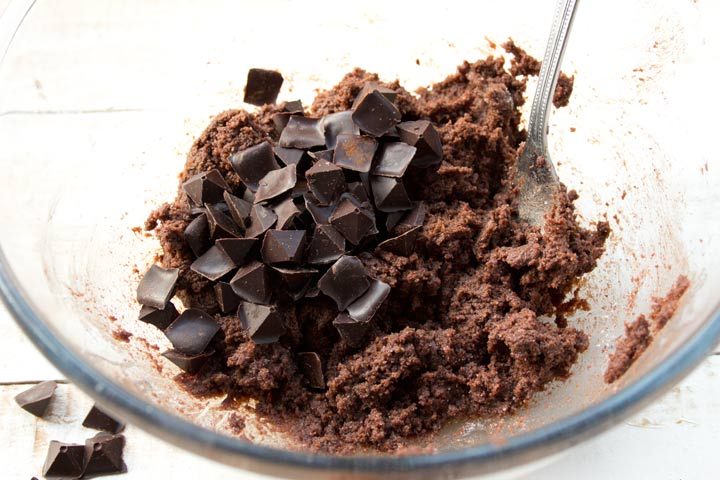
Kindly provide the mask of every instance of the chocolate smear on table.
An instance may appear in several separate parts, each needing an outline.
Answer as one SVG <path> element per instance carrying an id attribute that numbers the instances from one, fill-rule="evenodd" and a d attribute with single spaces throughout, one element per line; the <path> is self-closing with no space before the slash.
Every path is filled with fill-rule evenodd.
<path id="1" fill-rule="evenodd" d="M 275 103 L 283 82 L 283 76 L 277 71 L 255 68 L 251 68 L 248 72 L 244 96 L 244 102 L 258 106 Z"/>
<path id="2" fill-rule="evenodd" d="M 85 427 L 108 432 L 114 434 L 118 433 L 124 428 L 124 424 L 115 419 L 103 411 L 95 405 L 93 406 L 84 419 L 82 425 Z"/>
<path id="3" fill-rule="evenodd" d="M 31 387 L 15 396 L 16 403 L 22 408 L 36 417 L 42 417 L 45 413 L 53 397 L 55 391 L 57 387 L 57 383 L 53 381 L 45 381 Z"/>
<path id="4" fill-rule="evenodd" d="M 83 472 L 85 449 L 84 445 L 73 444 L 65 443 L 54 440 L 50 442 L 46 459 L 42 471 L 45 478 L 69 479 L 81 478 Z"/>

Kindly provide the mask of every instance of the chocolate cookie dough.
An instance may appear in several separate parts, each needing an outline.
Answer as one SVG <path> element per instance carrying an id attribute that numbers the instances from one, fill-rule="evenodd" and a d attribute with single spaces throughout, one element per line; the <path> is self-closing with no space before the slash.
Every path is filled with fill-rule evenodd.
<path id="1" fill-rule="evenodd" d="M 572 191 L 559 196 L 543 232 L 520 221 L 513 203 L 512 174 L 519 148 L 527 134 L 519 125 L 526 80 L 528 57 L 516 47 L 510 73 L 504 69 L 503 57 L 461 64 L 455 74 L 412 95 L 396 82 L 380 82 L 378 76 L 356 68 L 332 89 L 319 93 L 309 109 L 289 118 L 285 127 L 272 119 L 289 111 L 284 105 L 265 105 L 253 113 L 235 109 L 219 114 L 192 145 L 180 183 L 217 169 L 232 192 L 252 204 L 253 192 L 246 192 L 231 162 L 250 147 L 269 142 L 283 163 L 295 149 L 311 149 L 311 154 L 296 155 L 298 177 L 291 194 L 334 170 L 324 162 L 342 164 L 349 190 L 374 192 L 366 201 L 375 205 L 381 230 L 396 229 L 400 235 L 389 248 L 371 248 L 354 235 L 339 236 L 325 225 L 342 224 L 364 208 L 349 203 L 338 213 L 308 202 L 323 252 L 311 240 L 308 247 L 321 268 L 340 260 L 342 252 L 351 249 L 369 278 L 355 309 L 330 280 L 296 300 L 270 306 L 244 304 L 241 314 L 223 312 L 217 300 L 214 282 L 191 268 L 196 256 L 185 237 L 195 214 L 182 187 L 175 200 L 156 209 L 147 220 L 146 229 L 155 231 L 162 247 L 161 266 L 179 271 L 175 293 L 185 306 L 211 313 L 221 328 L 206 351 L 215 351 L 195 374 L 183 373 L 177 378 L 194 396 L 226 395 L 226 406 L 252 398 L 256 412 L 304 446 L 316 450 L 342 454 L 368 448 L 394 451 L 411 439 L 437 431 L 451 418 L 502 415 L 519 408 L 551 381 L 564 379 L 589 342 L 585 333 L 566 325 L 560 306 L 579 278 L 594 268 L 610 229 L 604 221 L 587 231 L 576 223 Z M 382 148 L 383 164 L 370 164 L 357 140 L 358 127 L 372 135 L 394 136 L 422 153 L 430 168 L 407 167 L 407 147 Z M 318 118 L 337 113 L 323 140 L 316 132 Z M 259 223 L 258 212 L 248 228 L 261 237 L 277 220 Z M 326 185 L 316 199 L 330 202 L 341 192 Z M 267 326 L 272 342 L 255 342 L 251 337 Z M 403 174 L 407 191 L 398 189 L 397 175 Z M 382 123 L 371 117 L 371 111 L 385 112 Z M 433 125 L 439 139 L 423 135 Z M 394 127 L 399 122 L 416 122 L 403 129 Z M 353 317 L 373 316 L 368 322 L 357 322 Z M 373 177 L 372 165 L 387 177 Z M 335 145 L 333 157 L 326 149 L 328 143 Z M 410 215 L 395 213 L 395 209 L 409 209 Z M 318 167 L 300 169 L 303 161 Z M 354 108 L 353 115 L 338 114 Z M 282 138 L 275 123 L 284 128 Z"/>

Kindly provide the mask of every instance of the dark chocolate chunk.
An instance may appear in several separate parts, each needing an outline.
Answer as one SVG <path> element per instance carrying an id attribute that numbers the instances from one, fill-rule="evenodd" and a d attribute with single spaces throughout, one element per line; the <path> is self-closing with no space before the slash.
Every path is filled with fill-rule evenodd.
<path id="1" fill-rule="evenodd" d="M 247 82 L 245 87 L 244 102 L 254 105 L 259 106 L 267 104 L 274 104 L 276 100 L 283 82 L 283 76 L 277 71 L 256 68 L 252 68 L 248 71 Z"/>
<path id="2" fill-rule="evenodd" d="M 337 330 L 341 338 L 349 345 L 355 347 L 360 345 L 362 340 L 369 328 L 369 321 L 361 322 L 355 320 L 345 313 L 341 313 L 333 320 L 333 324 Z"/>
<path id="3" fill-rule="evenodd" d="M 246 261 L 251 250 L 258 240 L 255 238 L 234 238 L 230 239 L 218 239 L 215 246 L 228 256 L 235 266 L 243 265 Z"/>
<path id="4" fill-rule="evenodd" d="M 362 88 L 354 100 L 352 106 L 354 110 L 366 96 L 371 93 L 377 91 L 390 101 L 390 102 L 395 103 L 397 98 L 397 92 L 390 88 L 381 86 L 376 82 L 367 82 Z"/>
<path id="5" fill-rule="evenodd" d="M 277 133 L 280 134 L 287 124 L 290 118 L 295 115 L 304 116 L 304 111 L 300 100 L 288 102 L 284 105 L 284 111 L 274 114 L 272 117 L 273 124 Z"/>
<path id="6" fill-rule="evenodd" d="M 300 352 L 298 355 L 298 361 L 300 369 L 303 373 L 308 382 L 308 384 L 311 388 L 318 389 L 325 389 L 325 382 L 320 357 L 314 352 Z"/>
<path id="7" fill-rule="evenodd" d="M 412 209 L 406 212 L 400 219 L 394 229 L 403 232 L 423 225 L 425 218 L 425 207 L 423 202 L 415 202 Z"/>
<path id="8" fill-rule="evenodd" d="M 319 160 L 305 173 L 308 184 L 308 187 L 318 201 L 318 205 L 323 206 L 327 206 L 337 199 L 346 189 L 345 179 L 342 168 L 327 161 L 323 160 Z"/>
<path id="9" fill-rule="evenodd" d="M 296 165 L 289 165 L 280 169 L 271 171 L 259 181 L 257 190 L 255 196 L 255 204 L 259 203 L 276 197 L 291 190 L 295 186 L 297 179 Z"/>
<path id="10" fill-rule="evenodd" d="M 123 430 L 124 424 L 115 419 L 111 416 L 100 409 L 97 405 L 93 405 L 93 406 L 84 419 L 82 425 L 85 427 L 97 430 L 101 430 L 115 434 Z"/>
<path id="11" fill-rule="evenodd" d="M 95 476 L 122 473 L 126 472 L 127 468 L 123 460 L 123 451 L 125 444 L 125 437 L 122 435 L 111 435 L 101 433 L 85 441 L 84 456 L 83 478 L 91 478 Z"/>
<path id="12" fill-rule="evenodd" d="M 279 139 L 279 146 L 287 148 L 293 148 L 306 149 L 323 146 L 325 145 L 325 139 L 322 124 L 322 119 L 311 118 L 302 116 L 291 116 Z"/>
<path id="13" fill-rule="evenodd" d="M 345 253 L 345 238 L 330 225 L 318 225 L 316 228 L 307 250 L 307 263 L 319 265 L 333 263 Z"/>
<path id="14" fill-rule="evenodd" d="M 348 134 L 340 134 L 337 138 L 337 144 L 335 149 L 333 161 L 337 165 L 343 168 L 359 172 L 369 172 L 371 168 L 373 157 L 378 146 L 377 140 L 373 138 L 365 136 Z"/>
<path id="15" fill-rule="evenodd" d="M 426 120 L 415 120 L 401 123 L 397 126 L 400 140 L 418 149 L 411 164 L 415 167 L 424 168 L 440 163 L 442 160 L 442 146 L 440 138 L 432 123 Z"/>
<path id="16" fill-rule="evenodd" d="M 254 204 L 254 200 L 255 196 L 254 192 L 252 191 L 248 188 L 247 187 L 243 193 L 242 199 L 248 202 L 249 203 Z"/>
<path id="17" fill-rule="evenodd" d="M 272 146 L 267 140 L 259 144 L 240 151 L 230 156 L 229 159 L 232 167 L 249 190 L 256 191 L 258 187 L 258 182 L 269 172 L 280 168 L 275 159 Z"/>
<path id="18" fill-rule="evenodd" d="M 253 204 L 241 198 L 235 196 L 226 191 L 224 194 L 224 199 L 231 217 L 238 226 L 245 227 L 249 222 L 249 217 Z"/>
<path id="19" fill-rule="evenodd" d="M 31 387 L 15 396 L 16 403 L 22 408 L 36 417 L 42 417 L 46 411 L 57 387 L 56 381 L 46 381 Z"/>
<path id="20" fill-rule="evenodd" d="M 179 315 L 175 306 L 172 302 L 168 302 L 164 309 L 158 309 L 145 305 L 142 306 L 138 316 L 139 320 L 153 325 L 160 330 L 165 330 Z"/>
<path id="21" fill-rule="evenodd" d="M 286 165 L 298 165 L 302 159 L 305 154 L 305 150 L 292 148 L 285 148 L 276 146 L 274 147 L 275 155 Z"/>
<path id="22" fill-rule="evenodd" d="M 326 295 L 334 299 L 340 311 L 345 310 L 347 306 L 357 299 L 368 289 L 370 282 L 362 262 L 357 257 L 349 256 L 343 256 L 335 262 L 321 278 L 318 283 L 319 289 Z"/>
<path id="23" fill-rule="evenodd" d="M 209 227 L 206 216 L 203 208 L 203 214 L 196 217 L 188 224 L 184 231 L 184 237 L 186 242 L 197 258 L 204 253 L 211 245 Z"/>
<path id="24" fill-rule="evenodd" d="M 273 269 L 290 295 L 295 300 L 299 300 L 304 294 L 307 288 L 315 277 L 318 272 L 316 269 L 304 268 L 292 268 L 273 267 Z"/>
<path id="25" fill-rule="evenodd" d="M 362 182 L 352 182 L 347 184 L 347 191 L 355 197 L 362 203 L 368 202 L 369 198 L 366 190 Z"/>
<path id="26" fill-rule="evenodd" d="M 325 149 L 327 150 L 311 151 L 307 154 L 312 158 L 317 161 L 324 160 L 328 162 L 332 162 L 334 157 L 334 149 Z"/>
<path id="27" fill-rule="evenodd" d="M 201 310 L 195 309 L 187 309 L 165 330 L 165 334 L 172 344 L 175 350 L 187 355 L 196 355 L 202 353 L 207 347 L 215 335 L 220 329 L 220 327 L 214 318 Z"/>
<path id="28" fill-rule="evenodd" d="M 412 203 L 406 191 L 401 179 L 381 176 L 371 176 L 370 181 L 375 205 L 378 210 L 385 212 L 393 212 L 401 210 L 406 210 L 412 208 Z"/>
<path id="29" fill-rule="evenodd" d="M 382 136 L 401 121 L 401 115 L 396 106 L 381 93 L 377 91 L 373 91 L 365 96 L 358 104 L 354 110 L 352 117 L 353 121 L 364 131 L 376 137 Z"/>
<path id="30" fill-rule="evenodd" d="M 152 265 L 143 277 L 138 286 L 137 291 L 137 300 L 140 304 L 149 306 L 160 309 L 164 308 L 174 293 L 176 283 L 180 272 L 177 268 L 169 269 L 165 269 L 156 265 Z"/>
<path id="31" fill-rule="evenodd" d="M 298 199 L 304 195 L 309 192 L 306 179 L 302 178 L 298 178 L 297 182 L 291 193 L 291 197 L 294 199 Z M 305 210 L 302 207 L 301 210 Z M 302 203 L 298 205 L 303 205 Z"/>
<path id="32" fill-rule="evenodd" d="M 303 113 L 304 109 L 302 103 L 302 102 L 299 98 L 298 100 L 290 101 L 285 102 L 283 106 L 283 111 L 291 113 Z"/>
<path id="33" fill-rule="evenodd" d="M 239 296 L 234 291 L 229 283 L 223 282 L 217 282 L 214 286 L 214 288 L 218 304 L 222 312 L 226 314 L 237 310 L 238 307 L 241 300 Z"/>
<path id="34" fill-rule="evenodd" d="M 54 440 L 50 442 L 47 456 L 43 468 L 43 475 L 47 478 L 73 479 L 80 478 L 83 472 L 83 468 L 85 449 L 84 445 L 62 443 Z"/>
<path id="35" fill-rule="evenodd" d="M 257 344 L 266 344 L 276 342 L 285 332 L 282 315 L 280 314 L 275 306 L 258 305 L 253 303 L 245 302 L 240 305 L 238 312 L 238 316 L 246 332 L 252 341 Z"/>
<path id="36" fill-rule="evenodd" d="M 379 249 L 389 251 L 397 255 L 404 256 L 410 256 L 415 250 L 418 233 L 421 227 L 415 227 L 397 236 L 386 240 L 380 243 L 377 247 Z"/>
<path id="37" fill-rule="evenodd" d="M 348 195 L 344 195 L 329 218 L 330 224 L 350 242 L 355 245 L 359 244 L 362 239 L 369 235 L 378 233 L 375 223 L 375 218 L 373 212 L 368 209 L 361 207 L 360 203 Z"/>
<path id="38" fill-rule="evenodd" d="M 223 276 L 233 270 L 236 266 L 235 262 L 217 246 L 212 246 L 208 251 L 198 258 L 191 264 L 190 269 L 199 274 L 212 281 L 216 281 Z"/>
<path id="39" fill-rule="evenodd" d="M 174 350 L 169 350 L 161 354 L 166 358 L 181 369 L 190 374 L 198 373 L 197 372 L 215 352 L 214 350 L 195 355 L 187 355 Z"/>
<path id="40" fill-rule="evenodd" d="M 364 294 L 346 308 L 350 317 L 359 322 L 366 322 L 372 319 L 375 314 L 389 294 L 391 289 L 389 285 L 379 280 L 372 280 L 368 289 Z"/>
<path id="41" fill-rule="evenodd" d="M 221 173 L 216 169 L 207 172 L 205 172 L 195 175 L 182 184 L 182 188 L 196 206 L 202 205 L 206 203 L 216 203 L 223 200 L 223 192 L 231 190 Z"/>
<path id="42" fill-rule="evenodd" d="M 311 194 L 304 194 L 305 202 L 305 206 L 315 223 L 319 225 L 328 224 L 330 215 L 332 214 L 335 208 L 335 204 L 325 207 L 323 207 L 317 204 L 317 199 Z"/>
<path id="43" fill-rule="evenodd" d="M 254 261 L 238 270 L 230 282 L 229 282 L 235 293 L 245 300 L 254 303 L 265 304 L 269 302 L 271 294 L 271 289 L 269 279 L 269 270 L 265 265 L 257 261 Z"/>
<path id="44" fill-rule="evenodd" d="M 276 229 L 290 229 L 298 226 L 299 218 L 302 212 L 295 203 L 292 196 L 288 196 L 275 206 L 274 205 L 273 210 L 277 216 L 277 220 Z"/>
<path id="45" fill-rule="evenodd" d="M 360 130 L 359 128 L 352 119 L 352 111 L 348 110 L 326 115 L 323 119 L 323 127 L 325 138 L 325 144 L 328 149 L 335 149 L 337 142 L 337 136 L 343 134 L 360 135 Z"/>
<path id="46" fill-rule="evenodd" d="M 206 212 L 211 238 L 216 239 L 225 238 L 242 237 L 242 233 L 238 225 L 216 205 L 205 204 Z"/>
<path id="47" fill-rule="evenodd" d="M 393 177 L 402 177 L 415 155 L 417 149 L 414 147 L 402 142 L 390 142 L 382 145 L 378 153 L 377 159 L 372 169 L 372 174 Z"/>
<path id="48" fill-rule="evenodd" d="M 268 230 L 265 235 L 261 249 L 262 260 L 267 264 L 272 265 L 287 263 L 300 263 L 306 246 L 306 230 Z"/>
<path id="49" fill-rule="evenodd" d="M 250 222 L 246 230 L 245 236 L 251 238 L 259 236 L 272 227 L 276 222 L 278 218 L 276 214 L 270 209 L 261 205 L 254 205 L 250 215 Z"/>

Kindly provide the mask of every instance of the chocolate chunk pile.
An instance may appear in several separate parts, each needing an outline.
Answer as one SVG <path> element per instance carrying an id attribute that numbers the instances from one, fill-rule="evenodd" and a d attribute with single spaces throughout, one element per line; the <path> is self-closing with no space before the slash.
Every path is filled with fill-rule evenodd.
<path id="1" fill-rule="evenodd" d="M 357 254 L 382 249 L 407 257 L 413 253 L 416 238 L 425 218 L 424 205 L 410 196 L 411 171 L 433 167 L 442 161 L 441 139 L 429 120 L 402 121 L 395 91 L 369 81 L 359 92 L 351 109 L 316 118 L 305 117 L 301 102 L 289 102 L 271 119 L 279 139 L 275 145 L 268 140 L 232 154 L 227 160 L 243 184 L 233 190 L 217 168 L 195 175 L 182 184 L 192 218 L 183 235 L 195 258 L 189 269 L 213 282 L 218 303 L 223 314 L 236 312 L 248 337 L 257 344 L 275 343 L 286 331 L 281 303 L 321 295 L 331 298 L 338 308 L 333 324 L 347 345 L 358 345 L 377 311 L 391 292 L 389 285 L 370 276 Z M 152 265 L 140 283 L 136 298 L 142 306 L 139 319 L 162 329 L 174 348 L 163 355 L 186 372 L 195 373 L 213 353 L 210 344 L 220 327 L 212 316 L 198 309 L 187 309 L 180 316 L 171 301 L 179 271 Z M 251 70 L 245 94 L 256 104 L 274 102 L 283 77 Z M 326 386 L 317 352 L 299 352 L 298 363 L 311 388 L 322 389 Z"/>
<path id="2" fill-rule="evenodd" d="M 89 478 L 104 475 L 125 473 L 127 468 L 123 460 L 123 452 L 125 444 L 125 437 L 119 433 L 124 429 L 124 425 L 94 405 L 82 423 L 84 427 L 103 431 L 85 440 L 84 444 L 65 443 L 55 440 L 50 441 L 47 455 L 43 468 L 43 477 L 48 478 L 60 478 L 64 479 Z M 44 416 L 54 396 L 57 385 L 53 380 L 37 384 L 15 396 L 16 403 L 23 409 L 40 418 Z"/>

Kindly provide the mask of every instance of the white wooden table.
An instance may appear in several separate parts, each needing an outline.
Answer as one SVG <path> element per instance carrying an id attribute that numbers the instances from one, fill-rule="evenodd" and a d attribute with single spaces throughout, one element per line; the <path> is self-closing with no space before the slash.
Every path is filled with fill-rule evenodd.
<path id="1" fill-rule="evenodd" d="M 720 441 L 720 351 L 706 359 L 694 373 L 657 403 L 608 432 L 575 448 L 558 460 L 527 477 L 537 480 L 579 479 L 592 480 L 624 479 L 631 475 L 635 478 L 658 480 L 684 480 L 712 478 L 720 469 L 720 456 L 717 452 Z M 0 478 L 11 480 L 39 477 L 48 443 L 51 439 L 79 443 L 95 433 L 79 426 L 93 402 L 72 385 L 64 384 L 59 386 L 56 399 L 45 419 L 39 420 L 22 410 L 15 404 L 13 397 L 33 383 L 50 379 L 64 381 L 62 375 L 41 356 L 18 328 L 4 307 L 0 305 L 0 423 L 3 432 L 0 438 Z M 127 429 L 126 461 L 129 471 L 123 478 L 128 480 L 152 478 L 156 473 L 175 480 L 200 478 L 217 479 L 259 479 L 265 477 L 233 469 L 204 459 L 159 440 L 130 425 Z"/>

